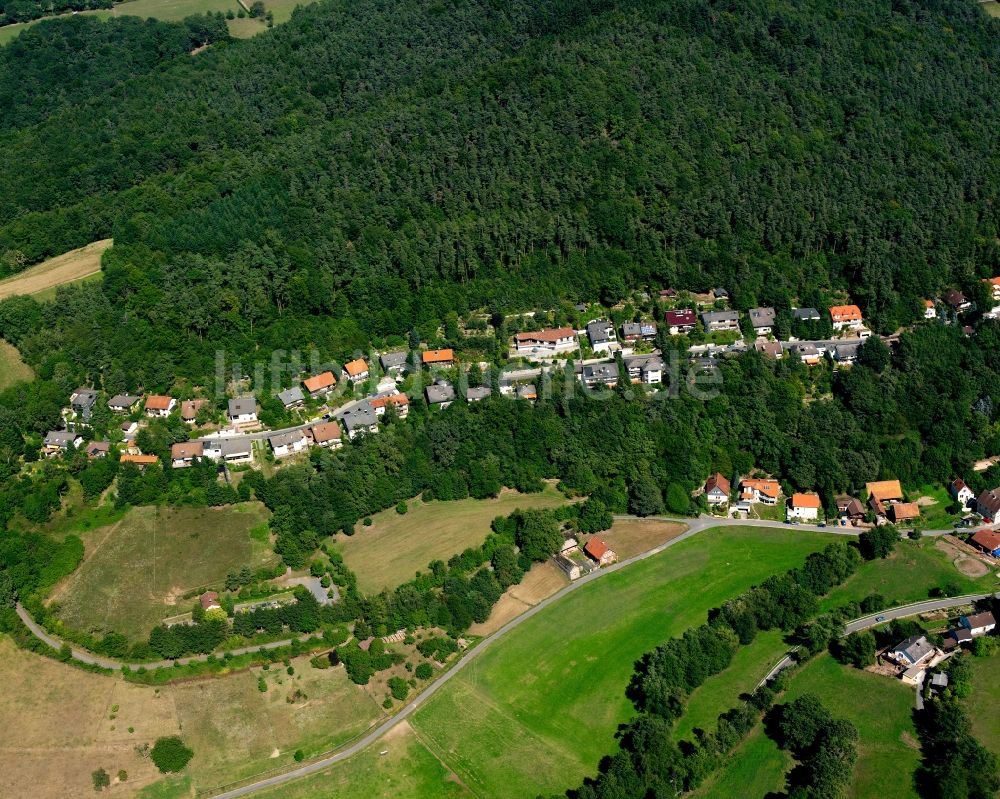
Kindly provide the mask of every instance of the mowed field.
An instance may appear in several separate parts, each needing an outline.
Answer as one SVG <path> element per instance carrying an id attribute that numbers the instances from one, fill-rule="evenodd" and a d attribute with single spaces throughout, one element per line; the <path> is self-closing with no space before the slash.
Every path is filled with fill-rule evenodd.
<path id="1" fill-rule="evenodd" d="M 51 291 L 54 297 L 54 289 L 58 286 L 79 281 L 95 275 L 100 272 L 101 256 L 114 242 L 110 239 L 105 239 L 47 260 L 0 282 L 0 300 L 15 295 L 37 295 Z M 43 294 L 42 299 L 48 298 Z"/>
<path id="2" fill-rule="evenodd" d="M 392 588 L 413 578 L 417 571 L 426 571 L 430 562 L 436 559 L 445 560 L 469 547 L 481 545 L 490 531 L 490 524 L 495 517 L 507 515 L 517 509 L 553 508 L 566 503 L 567 499 L 552 486 L 547 486 L 543 492 L 526 494 L 504 489 L 497 498 L 483 500 L 469 499 L 444 502 L 425 502 L 419 499 L 408 500 L 408 512 L 402 515 L 391 509 L 374 514 L 372 526 L 357 525 L 354 536 L 337 535 L 335 542 L 346 563 L 357 576 L 360 589 L 366 593 L 376 593 L 385 588 Z"/>
<path id="3" fill-rule="evenodd" d="M 788 691 L 779 701 L 786 702 L 808 693 L 816 694 L 835 717 L 849 719 L 859 730 L 858 758 L 851 787 L 847 795 L 853 799 L 887 796 L 917 799 L 911 778 L 920 760 L 919 744 L 913 724 L 914 690 L 897 680 L 841 665 L 825 653 L 806 663 L 791 679 Z M 792 766 L 793 760 L 763 733 L 763 725 L 758 725 L 747 740 L 728 758 L 723 768 L 714 774 L 694 795 L 699 797 L 746 796 L 761 796 L 784 789 L 786 771 Z"/>
<path id="4" fill-rule="evenodd" d="M 634 712 L 624 693 L 636 658 L 659 643 L 705 621 L 709 609 L 768 576 L 801 564 L 807 555 L 835 539 L 829 535 L 784 529 L 721 528 L 699 534 L 659 555 L 598 579 L 528 620 L 466 668 L 417 712 L 411 721 L 421 739 L 477 795 L 501 798 L 558 794 L 595 772 L 600 758 L 615 751 L 615 729 Z"/>
<path id="5" fill-rule="evenodd" d="M 982 745 L 1000 757 L 1000 692 L 997 688 L 997 675 L 1000 670 L 1000 653 L 996 653 L 988 657 L 970 658 L 973 672 L 972 693 L 965 702 L 965 706 L 972 723 L 972 733 Z"/>
<path id="6" fill-rule="evenodd" d="M 7 342 L 0 340 L 0 390 L 4 389 L 15 383 L 33 379 L 34 375 L 30 367 L 24 363 L 17 349 Z"/>
<path id="7" fill-rule="evenodd" d="M 115 630 L 135 640 L 143 639 L 163 618 L 190 610 L 195 599 L 182 600 L 180 595 L 199 588 L 219 585 L 229 571 L 246 564 L 254 568 L 277 560 L 266 544 L 252 538 L 249 531 L 266 520 L 266 509 L 254 502 L 223 508 L 170 508 L 144 507 L 131 509 L 120 522 L 84 533 L 85 557 L 80 567 L 53 590 L 49 601 L 59 603 L 59 618 L 69 627 L 85 631 Z"/>
<path id="8" fill-rule="evenodd" d="M 20 650 L 7 638 L 0 636 L 0 779 L 0 796 L 54 799 L 92 795 L 90 774 L 100 766 L 113 776 L 124 768 L 128 781 L 114 786 L 111 796 L 159 798 L 190 795 L 190 788 L 208 795 L 219 785 L 293 765 L 296 748 L 310 756 L 336 747 L 364 731 L 383 715 L 364 691 L 349 681 L 343 668 L 316 670 L 305 657 L 292 660 L 293 676 L 282 665 L 156 688 L 131 684 L 116 676 L 96 675 Z M 167 780 L 135 749 L 166 735 L 179 735 L 196 754 L 182 776 Z M 256 681 L 263 676 L 268 691 L 259 692 Z"/>

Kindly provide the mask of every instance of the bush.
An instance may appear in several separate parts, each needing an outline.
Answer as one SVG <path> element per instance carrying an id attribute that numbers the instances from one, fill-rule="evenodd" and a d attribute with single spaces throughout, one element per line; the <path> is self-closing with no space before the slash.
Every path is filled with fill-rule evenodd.
<path id="1" fill-rule="evenodd" d="M 305 758 L 303 750 L 299 749 L 294 752 L 293 758 L 297 762 L 301 762 Z"/>
<path id="2" fill-rule="evenodd" d="M 401 500 L 395 507 L 397 514 L 402 515 L 406 514 L 408 510 L 407 502 Z"/>
<path id="3" fill-rule="evenodd" d="M 185 746 L 181 739 L 177 735 L 158 739 L 154 745 L 150 753 L 151 758 L 161 773 L 179 772 L 183 770 L 194 754 L 192 750 Z"/>
<path id="4" fill-rule="evenodd" d="M 405 699 L 409 692 L 409 687 L 406 681 L 399 677 L 392 677 L 387 682 L 387 686 L 394 698 L 401 701 Z"/>
<path id="5" fill-rule="evenodd" d="M 110 777 L 104 768 L 100 768 L 92 772 L 92 782 L 95 791 L 101 791 L 105 788 L 110 786 Z"/>
<path id="6" fill-rule="evenodd" d="M 424 680 L 429 679 L 433 674 L 433 667 L 428 663 L 421 663 L 417 665 L 414 673 L 417 678 Z"/>

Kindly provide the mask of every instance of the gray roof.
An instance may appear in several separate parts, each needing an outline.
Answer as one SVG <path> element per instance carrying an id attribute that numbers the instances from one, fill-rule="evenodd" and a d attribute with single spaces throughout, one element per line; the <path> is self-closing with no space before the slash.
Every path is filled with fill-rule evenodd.
<path id="1" fill-rule="evenodd" d="M 229 400 L 228 405 L 228 411 L 230 416 L 235 416 L 252 413 L 256 412 L 256 400 L 253 394 L 248 396 L 234 398 Z"/>
<path id="2" fill-rule="evenodd" d="M 903 641 L 893 649 L 894 653 L 903 655 L 912 663 L 916 663 L 934 651 L 934 646 L 927 640 L 925 636 L 913 636 Z"/>
<path id="3" fill-rule="evenodd" d="M 807 343 L 802 343 L 796 344 L 795 349 L 801 356 L 816 356 L 820 353 L 814 344 L 806 342 Z"/>
<path id="4" fill-rule="evenodd" d="M 426 388 L 425 393 L 428 404 L 440 404 L 452 401 L 456 398 L 454 389 L 450 384 L 444 383 L 437 383 Z"/>
<path id="5" fill-rule="evenodd" d="M 280 401 L 287 407 L 293 404 L 304 402 L 304 394 L 300 387 L 295 386 L 278 393 L 277 396 Z"/>
<path id="6" fill-rule="evenodd" d="M 289 446 L 304 438 L 304 432 L 300 430 L 280 433 L 269 437 L 268 441 L 272 448 L 276 448 L 282 446 Z"/>
<path id="7" fill-rule="evenodd" d="M 796 308 L 792 310 L 793 318 L 797 320 L 810 321 L 820 320 L 820 316 L 819 312 L 816 308 L 810 307 L 804 307 L 802 308 Z"/>
<path id="8" fill-rule="evenodd" d="M 627 369 L 654 370 L 662 370 L 667 366 L 660 355 L 649 355 L 631 357 L 623 359 Z"/>
<path id="9" fill-rule="evenodd" d="M 713 290 L 713 295 L 718 298 L 729 297 L 729 292 L 724 288 L 720 287 Z"/>
<path id="10" fill-rule="evenodd" d="M 835 348 L 835 358 L 839 361 L 856 359 L 857 357 L 860 344 L 856 343 L 845 343 L 843 344 L 837 344 Z"/>
<path id="11" fill-rule="evenodd" d="M 68 431 L 50 431 L 46 436 L 44 442 L 45 446 L 57 446 L 64 449 L 78 437 L 75 433 Z"/>
<path id="12" fill-rule="evenodd" d="M 591 380 L 604 382 L 617 380 L 619 375 L 617 363 L 611 362 L 612 363 L 585 365 L 583 368 L 582 374 L 584 381 Z"/>
<path id="13" fill-rule="evenodd" d="M 752 326 L 756 329 L 762 327 L 769 327 L 773 326 L 775 319 L 775 309 L 771 307 L 750 308 L 749 314 Z"/>
<path id="14" fill-rule="evenodd" d="M 129 408 L 136 404 L 142 397 L 125 394 L 117 394 L 108 400 L 108 407 L 118 407 Z"/>
<path id="15" fill-rule="evenodd" d="M 947 687 L 949 682 L 947 673 L 937 673 L 931 676 L 931 685 L 935 687 Z"/>
<path id="16" fill-rule="evenodd" d="M 625 323 L 622 327 L 622 333 L 624 337 L 633 336 L 642 336 L 642 326 L 638 323 Z"/>
<path id="17" fill-rule="evenodd" d="M 91 407 L 96 402 L 98 394 L 95 390 L 84 388 L 78 388 L 72 395 L 71 402 L 74 407 Z"/>
<path id="18" fill-rule="evenodd" d="M 405 351 L 384 352 L 379 358 L 382 368 L 386 370 L 396 368 L 401 368 L 406 366 L 408 361 L 408 353 Z"/>
<path id="19" fill-rule="evenodd" d="M 377 423 L 377 416 L 373 407 L 369 403 L 364 402 L 344 413 L 341 419 L 349 432 L 362 428 L 368 428 Z"/>
<path id="20" fill-rule="evenodd" d="M 713 323 L 728 322 L 738 322 L 739 318 L 738 312 L 731 310 L 724 310 L 722 311 L 711 311 L 702 313 L 702 320 L 706 327 Z"/>
<path id="21" fill-rule="evenodd" d="M 223 439 L 219 440 L 219 448 L 224 458 L 244 454 L 249 455 L 252 451 L 252 443 L 248 440 L 241 438 L 233 438 L 229 439 Z"/>
<path id="22" fill-rule="evenodd" d="M 586 328 L 588 337 L 592 344 L 603 343 L 613 340 L 613 329 L 611 324 L 606 320 L 596 320 L 587 324 Z"/>
<path id="23" fill-rule="evenodd" d="M 490 396 L 492 392 L 490 388 L 485 386 L 481 386 L 479 387 L 470 387 L 466 393 L 466 397 L 469 402 L 472 402 L 484 399 Z"/>

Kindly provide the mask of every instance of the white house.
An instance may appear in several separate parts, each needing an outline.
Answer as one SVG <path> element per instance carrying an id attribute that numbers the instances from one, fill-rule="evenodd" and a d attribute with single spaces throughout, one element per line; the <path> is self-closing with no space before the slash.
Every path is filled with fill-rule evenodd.
<path id="1" fill-rule="evenodd" d="M 969 506 L 975 498 L 975 495 L 962 478 L 957 478 L 949 484 L 949 492 L 956 501 L 964 508 Z"/>
<path id="2" fill-rule="evenodd" d="M 200 458 L 204 457 L 204 442 L 200 440 L 174 443 L 171 447 L 171 461 L 173 468 L 184 468 L 190 466 L 196 458 Z"/>
<path id="3" fill-rule="evenodd" d="M 992 613 L 988 612 L 982 612 L 977 614 L 960 616 L 959 621 L 959 625 L 971 633 L 972 637 L 976 637 L 984 635 L 992 631 L 996 625 L 995 619 Z"/>
<path id="4" fill-rule="evenodd" d="M 937 313 L 935 303 L 931 300 L 923 300 L 924 314 L 924 319 L 932 319 L 937 318 Z"/>
<path id="5" fill-rule="evenodd" d="M 832 306 L 830 309 L 832 324 L 835 330 L 842 330 L 846 329 L 857 330 L 863 327 L 863 319 L 861 311 L 857 305 L 843 305 L 839 306 Z"/>
<path id="6" fill-rule="evenodd" d="M 569 326 L 532 332 L 517 333 L 514 337 L 514 345 L 517 353 L 525 353 L 534 357 L 551 357 L 557 354 L 574 351 L 579 348 L 575 331 Z"/>
<path id="7" fill-rule="evenodd" d="M 177 405 L 176 399 L 168 396 L 160 395 L 150 395 L 147 399 L 145 405 L 145 412 L 148 417 L 167 417 Z"/>
<path id="8" fill-rule="evenodd" d="M 819 510 L 821 505 L 819 496 L 814 493 L 794 493 L 790 500 L 787 513 L 788 519 L 797 519 L 810 521 L 814 521 L 818 519 Z"/>
<path id="9" fill-rule="evenodd" d="M 725 504 L 729 502 L 731 488 L 729 480 L 720 473 L 716 472 L 709 477 L 705 485 L 705 495 L 707 503 L 711 506 L 717 506 Z"/>
<path id="10" fill-rule="evenodd" d="M 334 449 L 342 446 L 342 437 L 340 425 L 333 421 L 313 425 L 312 430 L 312 436 L 315 444 L 322 447 L 326 447 Z"/>
<path id="11" fill-rule="evenodd" d="M 726 311 L 711 311 L 702 313 L 701 317 L 705 330 L 709 332 L 739 331 L 739 315 L 737 311 Z"/>
<path id="12" fill-rule="evenodd" d="M 369 376 L 369 368 L 367 362 L 362 359 L 356 359 L 345 364 L 344 369 L 351 383 L 356 384 L 367 380 Z"/>
<path id="13" fill-rule="evenodd" d="M 228 415 L 231 422 L 237 424 L 253 422 L 257 422 L 256 401 L 254 394 L 246 396 L 230 399 L 228 403 Z"/>
<path id="14" fill-rule="evenodd" d="M 295 453 L 304 451 L 308 446 L 308 441 L 303 430 L 296 430 L 277 434 L 269 437 L 268 441 L 272 449 L 275 458 L 279 458 L 286 457 Z"/>
<path id="15" fill-rule="evenodd" d="M 594 352 L 610 351 L 612 344 L 616 339 L 613 325 L 609 321 L 601 319 L 593 321 L 587 324 L 586 328 L 591 347 Z"/>

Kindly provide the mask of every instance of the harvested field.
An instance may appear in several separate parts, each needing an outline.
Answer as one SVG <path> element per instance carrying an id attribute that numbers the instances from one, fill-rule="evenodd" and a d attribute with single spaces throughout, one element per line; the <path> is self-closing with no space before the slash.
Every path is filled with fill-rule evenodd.
<path id="1" fill-rule="evenodd" d="M 104 239 L 55 257 L 31 267 L 12 277 L 0 281 L 0 300 L 14 295 L 35 294 L 94 275 L 100 271 L 102 254 L 113 244 L 113 239 Z"/>
<path id="2" fill-rule="evenodd" d="M 522 613 L 568 584 L 568 578 L 550 561 L 534 565 L 525 576 L 521 583 L 508 589 L 494 607 L 486 622 L 472 625 L 469 630 L 470 635 L 485 636 L 491 634 Z"/>
<path id="3" fill-rule="evenodd" d="M 624 519 L 616 520 L 610 530 L 599 535 L 615 552 L 620 561 L 649 550 L 682 534 L 688 527 L 680 522 L 672 522 L 653 519 Z"/>

